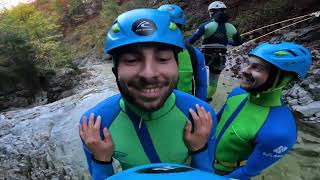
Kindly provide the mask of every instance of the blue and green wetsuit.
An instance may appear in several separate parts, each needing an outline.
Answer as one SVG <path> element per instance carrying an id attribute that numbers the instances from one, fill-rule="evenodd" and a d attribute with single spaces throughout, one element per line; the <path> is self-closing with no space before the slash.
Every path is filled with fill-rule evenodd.
<path id="1" fill-rule="evenodd" d="M 200 50 L 190 45 L 186 44 L 187 48 L 178 54 L 178 61 L 179 79 L 177 85 L 177 89 L 184 92 L 191 94 L 204 101 L 206 101 L 207 95 L 207 77 L 205 65 L 205 60 L 203 55 L 200 51 Z"/>
<path id="2" fill-rule="evenodd" d="M 129 104 L 122 98 L 120 94 L 110 97 L 85 113 L 88 118 L 91 112 L 96 116 L 100 115 L 102 118 L 100 133 L 102 136 L 104 127 L 108 127 L 111 134 L 115 147 L 115 151 L 113 157 L 119 161 L 123 169 L 127 169 L 139 165 L 153 163 L 158 163 L 162 162 L 180 164 L 188 164 L 189 155 L 188 150 L 183 141 L 183 133 L 186 122 L 191 117 L 189 113 L 189 108 L 195 109 L 195 104 L 202 106 L 212 114 L 213 122 L 212 130 L 208 140 L 208 145 L 206 149 L 191 156 L 191 166 L 203 170 L 211 172 L 213 171 L 212 167 L 215 136 L 216 119 L 214 111 L 208 104 L 198 99 L 193 96 L 183 92 L 175 90 L 168 98 L 163 106 L 159 110 L 152 112 L 146 112 Z M 94 160 L 88 148 L 84 145 L 84 149 L 86 156 L 89 169 L 93 179 L 104 179 L 114 174 L 112 164 L 102 164 Z"/>
<path id="3" fill-rule="evenodd" d="M 241 179 L 248 179 L 255 176 L 288 153 L 296 142 L 297 133 L 295 120 L 288 107 L 281 102 L 282 88 L 277 88 L 260 93 L 258 96 L 251 95 L 241 88 L 235 88 L 229 95 L 225 104 L 217 116 L 219 121 L 216 132 L 217 142 L 215 156 L 214 170 L 221 172 L 227 172 L 227 177 Z M 224 126 L 226 128 L 220 139 L 219 136 Z M 234 120 L 230 123 L 229 119 Z M 228 123 L 231 125 L 227 126 Z"/>
<path id="4" fill-rule="evenodd" d="M 240 34 L 237 30 L 231 23 L 227 22 L 228 20 L 221 13 L 217 13 L 215 17 L 209 21 L 206 22 L 200 25 L 196 31 L 187 41 L 192 44 L 196 42 L 200 37 L 203 37 L 202 43 L 203 45 L 216 43 L 224 45 L 239 45 L 242 43 L 241 39 Z M 225 66 L 226 58 L 216 58 L 212 60 L 213 56 L 205 54 L 205 59 L 206 63 L 210 68 L 210 74 L 208 90 L 208 98 L 212 97 L 216 90 L 218 82 L 219 75 Z"/>

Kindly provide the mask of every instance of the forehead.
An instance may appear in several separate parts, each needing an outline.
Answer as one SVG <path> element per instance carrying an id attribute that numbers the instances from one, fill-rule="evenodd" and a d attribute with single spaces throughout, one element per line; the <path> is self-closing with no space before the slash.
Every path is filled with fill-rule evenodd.
<path id="1" fill-rule="evenodd" d="M 173 46 L 161 43 L 138 43 L 134 44 L 128 45 L 124 47 L 119 50 L 120 55 L 125 53 L 129 53 L 140 54 L 144 52 L 144 50 L 150 50 L 150 49 L 155 51 L 164 50 L 169 50 L 174 51 L 175 47 Z"/>
<path id="2" fill-rule="evenodd" d="M 249 60 L 250 64 L 254 64 L 259 65 L 266 67 L 270 67 L 271 65 L 271 64 L 264 60 L 258 57 L 254 56 L 249 56 L 248 62 Z"/>

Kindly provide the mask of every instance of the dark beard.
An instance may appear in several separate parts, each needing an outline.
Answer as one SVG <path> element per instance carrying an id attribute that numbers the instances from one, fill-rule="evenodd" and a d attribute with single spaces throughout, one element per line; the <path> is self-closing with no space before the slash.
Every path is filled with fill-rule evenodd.
<path id="1" fill-rule="evenodd" d="M 241 88 L 245 90 L 251 94 L 256 95 L 254 94 L 260 93 L 264 91 L 265 91 L 270 88 L 270 87 L 269 83 L 265 82 L 265 83 L 255 88 L 249 88 L 243 87 L 240 85 Z"/>

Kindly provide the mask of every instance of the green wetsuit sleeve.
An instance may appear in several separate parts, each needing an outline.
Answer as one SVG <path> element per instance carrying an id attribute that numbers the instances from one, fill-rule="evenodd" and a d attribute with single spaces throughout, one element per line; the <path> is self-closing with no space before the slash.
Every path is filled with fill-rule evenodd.
<path id="1" fill-rule="evenodd" d="M 225 25 L 227 34 L 228 42 L 228 44 L 235 46 L 242 44 L 242 42 L 240 34 L 234 26 L 230 23 L 226 23 Z"/>

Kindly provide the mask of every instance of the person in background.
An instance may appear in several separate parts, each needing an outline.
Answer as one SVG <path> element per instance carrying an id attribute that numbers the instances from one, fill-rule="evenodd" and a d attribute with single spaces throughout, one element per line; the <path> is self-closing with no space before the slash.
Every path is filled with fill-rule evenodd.
<path id="1" fill-rule="evenodd" d="M 93 179 L 104 179 L 113 175 L 120 168 L 112 166 L 118 161 L 122 169 L 127 169 L 139 165 L 153 163 L 165 163 L 186 164 L 199 169 L 212 172 L 213 155 L 215 136 L 216 118 L 214 110 L 208 104 L 189 94 L 174 89 L 178 80 L 178 53 L 185 48 L 182 34 L 176 24 L 172 22 L 168 13 L 154 9 L 145 8 L 128 11 L 118 16 L 107 34 L 105 52 L 113 56 L 113 70 L 120 93 L 105 100 L 86 112 L 80 120 L 79 133 L 83 143 L 83 148 L 87 159 L 88 167 Z"/>
<path id="2" fill-rule="evenodd" d="M 302 46 L 291 42 L 270 43 L 266 42 L 253 49 L 249 54 L 249 59 L 241 73 L 240 88 L 235 88 L 229 95 L 225 104 L 217 115 L 218 120 L 218 124 L 216 132 L 216 147 L 214 168 L 216 174 L 224 175 L 229 178 L 246 179 L 256 176 L 262 171 L 285 156 L 292 148 L 296 142 L 297 135 L 297 131 L 294 117 L 285 103 L 281 100 L 283 89 L 287 86 L 289 82 L 295 79 L 303 79 L 306 75 L 312 62 L 309 50 Z"/>
<path id="3" fill-rule="evenodd" d="M 191 45 L 185 40 L 185 47 L 186 47 L 183 51 L 178 54 L 178 61 L 179 77 L 177 87 L 177 89 L 188 93 L 193 95 L 202 100 L 206 101 L 207 97 L 207 74 L 205 64 L 205 60 L 203 55 L 200 50 L 196 48 Z M 178 26 L 181 31 L 186 24 L 186 19 L 183 11 L 180 6 L 173 4 L 164 4 L 159 7 L 158 10 L 165 11 L 169 13 L 172 21 Z"/>
<path id="4" fill-rule="evenodd" d="M 219 1 L 214 1 L 209 5 L 208 10 L 210 16 L 210 20 L 200 25 L 190 38 L 188 39 L 189 43 L 194 44 L 202 36 L 202 49 L 204 53 L 206 64 L 209 68 L 210 72 L 209 76 L 208 99 L 210 102 L 212 96 L 215 92 L 217 87 L 219 77 L 222 70 L 224 69 L 226 60 L 225 53 L 226 55 L 226 46 L 231 45 L 236 46 L 242 44 L 241 38 L 239 33 L 237 29 L 229 21 L 228 23 L 229 18 L 226 12 L 227 7 L 223 2 Z M 212 54 L 218 50 L 217 55 Z"/>

